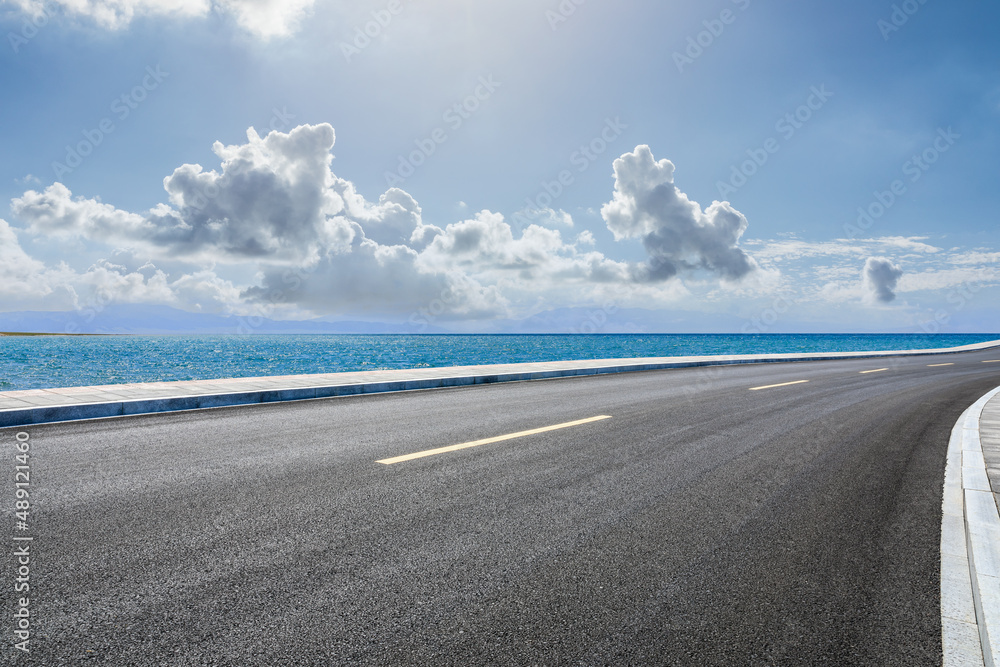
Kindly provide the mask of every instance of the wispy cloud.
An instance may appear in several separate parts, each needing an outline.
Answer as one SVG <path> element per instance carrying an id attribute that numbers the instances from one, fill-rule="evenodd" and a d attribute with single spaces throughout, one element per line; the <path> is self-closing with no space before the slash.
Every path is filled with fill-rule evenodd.
<path id="1" fill-rule="evenodd" d="M 108 30 L 125 30 L 137 17 L 148 16 L 179 18 L 204 18 L 213 13 L 232 16 L 241 27 L 257 37 L 264 39 L 289 36 L 295 32 L 302 20 L 313 8 L 316 0 L 90 0 L 86 2 L 75 0 L 13 0 L 13 4 L 28 16 L 37 16 L 41 13 L 62 15 L 72 20 L 82 20 Z"/>

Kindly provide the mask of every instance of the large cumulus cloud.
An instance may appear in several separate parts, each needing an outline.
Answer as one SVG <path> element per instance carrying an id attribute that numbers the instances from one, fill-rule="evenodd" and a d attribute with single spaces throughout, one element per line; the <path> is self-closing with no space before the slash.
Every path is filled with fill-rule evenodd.
<path id="1" fill-rule="evenodd" d="M 277 262 L 305 262 L 317 260 L 324 250 L 348 246 L 361 236 L 383 244 L 406 243 L 421 224 L 421 211 L 415 200 L 403 190 L 389 189 L 375 204 L 367 201 L 355 191 L 353 184 L 334 175 L 331 170 L 334 129 L 328 124 L 300 126 L 288 133 L 272 132 L 262 138 L 251 127 L 246 144 L 225 146 L 217 142 L 212 149 L 221 160 L 221 170 L 205 171 L 200 164 L 184 164 L 163 180 L 170 204 L 160 204 L 144 215 L 122 211 L 95 199 L 73 198 L 68 188 L 57 182 L 41 192 L 30 190 L 12 201 L 12 210 L 37 234 L 85 238 L 115 245 L 142 247 L 149 254 L 173 258 L 202 259 L 225 263 L 241 263 L 249 259 Z"/>
<path id="2" fill-rule="evenodd" d="M 473 278 L 446 268 L 418 264 L 418 249 L 433 237 L 422 221 L 420 207 L 408 193 L 392 188 L 372 203 L 357 193 L 353 184 L 330 171 L 335 133 L 329 124 L 299 126 L 287 133 L 273 132 L 262 138 L 251 127 L 245 144 L 226 146 L 217 142 L 212 149 L 221 161 L 220 169 L 207 171 L 200 165 L 184 164 L 163 180 L 169 200 L 142 215 L 120 210 L 98 200 L 76 197 L 59 182 L 40 192 L 30 190 L 12 201 L 12 210 L 32 234 L 54 238 L 84 239 L 122 248 L 165 262 L 182 262 L 203 267 L 200 274 L 209 285 L 217 281 L 204 272 L 218 266 L 258 266 L 258 283 L 246 286 L 239 292 L 242 302 L 267 306 L 297 305 L 313 313 L 401 312 L 449 293 L 453 315 L 503 314 L 506 305 L 495 288 L 481 285 Z"/>
<path id="3" fill-rule="evenodd" d="M 649 256 L 649 261 L 636 271 L 636 278 L 645 281 L 662 281 L 682 273 L 701 270 L 730 281 L 739 280 L 758 268 L 755 262 L 738 244 L 748 225 L 746 218 L 727 202 L 713 202 L 705 211 L 674 185 L 674 165 L 668 160 L 655 160 L 649 147 L 641 144 L 633 152 L 624 154 L 613 162 L 615 181 L 613 199 L 602 207 L 600 212 L 616 239 L 640 238 Z"/>

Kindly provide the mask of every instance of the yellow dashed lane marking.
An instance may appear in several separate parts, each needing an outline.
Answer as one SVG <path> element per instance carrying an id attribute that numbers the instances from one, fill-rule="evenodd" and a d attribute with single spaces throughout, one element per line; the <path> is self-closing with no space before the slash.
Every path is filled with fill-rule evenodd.
<path id="1" fill-rule="evenodd" d="M 473 441 L 399 456 L 380 460 L 375 462 L 388 465 L 479 446 L 532 435 L 581 425 L 612 418 L 608 414 L 594 417 L 508 434 Z"/>
<path id="2" fill-rule="evenodd" d="M 769 385 L 750 388 L 749 391 L 756 391 L 766 389 L 781 387 L 799 384 L 806 383 L 810 380 L 799 380 L 797 381 L 789 382 Z"/>

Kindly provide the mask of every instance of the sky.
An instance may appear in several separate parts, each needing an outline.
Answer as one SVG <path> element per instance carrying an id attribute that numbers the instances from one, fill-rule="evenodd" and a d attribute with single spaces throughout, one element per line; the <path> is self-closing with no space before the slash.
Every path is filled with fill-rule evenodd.
<path id="1" fill-rule="evenodd" d="M 844 0 L 840 2 L 519 0 L 491 3 L 462 0 L 7 0 L 0 10 L 0 313 L 162 305 L 194 313 L 404 323 L 456 331 L 490 331 L 531 317 L 561 331 L 828 332 L 1000 332 L 1000 187 L 1000 5 L 964 0 Z"/>

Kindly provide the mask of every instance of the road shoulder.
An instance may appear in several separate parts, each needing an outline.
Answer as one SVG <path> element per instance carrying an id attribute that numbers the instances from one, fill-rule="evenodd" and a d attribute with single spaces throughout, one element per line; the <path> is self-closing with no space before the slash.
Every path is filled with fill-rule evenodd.
<path id="1" fill-rule="evenodd" d="M 978 665 L 993 666 L 1000 657 L 1000 508 L 1000 469 L 1000 386 L 981 398 L 962 415 L 954 427 L 949 445 L 943 504 L 941 551 L 941 604 L 944 665 Z"/>

